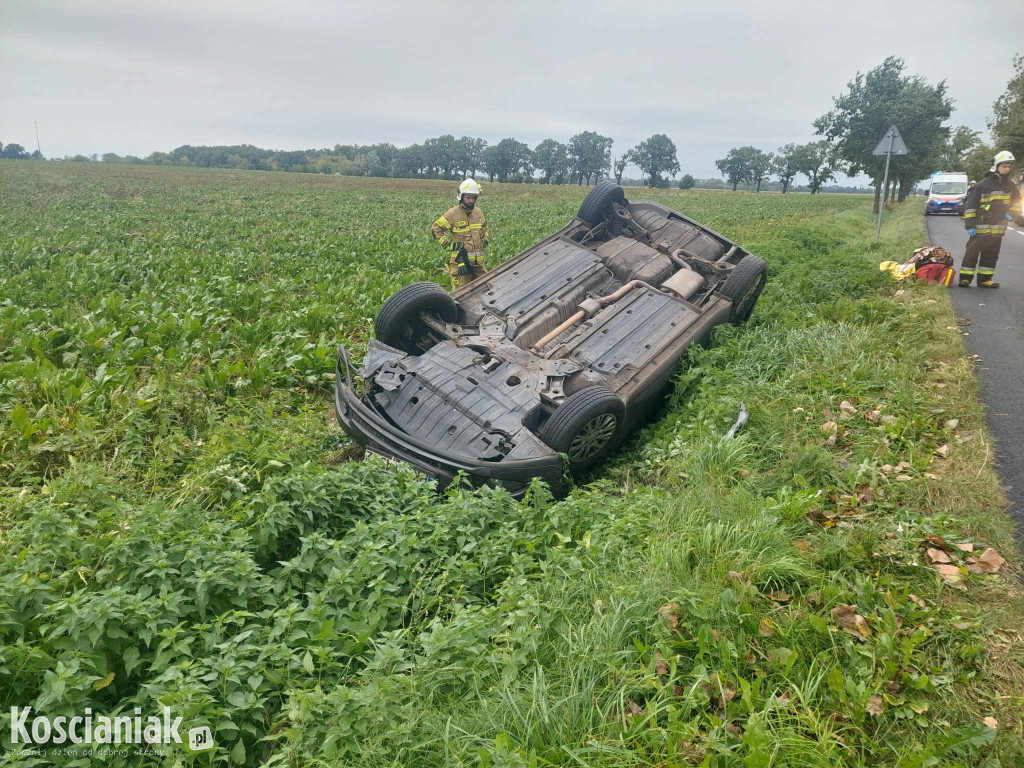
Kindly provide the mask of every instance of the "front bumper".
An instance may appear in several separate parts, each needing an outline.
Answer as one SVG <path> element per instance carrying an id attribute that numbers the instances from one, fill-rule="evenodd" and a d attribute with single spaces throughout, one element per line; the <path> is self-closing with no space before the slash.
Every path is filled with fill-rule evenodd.
<path id="1" fill-rule="evenodd" d="M 562 494 L 563 461 L 559 455 L 496 462 L 437 452 L 433 447 L 402 431 L 385 419 L 357 395 L 352 384 L 353 370 L 344 346 L 340 344 L 335 373 L 335 412 L 339 424 L 354 441 L 376 452 L 404 461 L 430 478 L 437 480 L 439 489 L 448 486 L 459 472 L 464 473 L 477 483 L 506 488 L 516 498 L 522 497 L 534 476 L 544 480 L 557 497 Z"/>

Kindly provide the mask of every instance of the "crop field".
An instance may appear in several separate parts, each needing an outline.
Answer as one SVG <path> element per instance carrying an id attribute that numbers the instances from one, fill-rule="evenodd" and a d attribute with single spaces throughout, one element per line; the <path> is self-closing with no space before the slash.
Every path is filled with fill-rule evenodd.
<path id="1" fill-rule="evenodd" d="M 654 198 L 736 239 L 769 262 L 769 283 L 748 325 L 717 329 L 709 349 L 692 349 L 661 414 L 558 503 L 538 484 L 521 503 L 501 491 L 454 488 L 441 495 L 410 473 L 355 450 L 333 421 L 333 365 L 338 342 L 361 356 L 379 305 L 402 284 L 427 279 L 451 285 L 427 227 L 454 199 L 453 183 L 0 160 L 0 765 L 91 765 L 95 756 L 16 756 L 10 742 L 10 707 L 32 706 L 34 714 L 158 714 L 167 705 L 185 725 L 209 725 L 218 748 L 196 755 L 174 744 L 156 755 L 103 758 L 108 765 L 851 767 L 1014 766 L 1024 762 L 1024 604 L 1016 578 L 1018 563 L 969 369 L 944 289 L 889 283 L 876 263 L 906 256 L 923 240 L 918 204 L 891 213 L 879 247 L 865 197 L 631 190 L 629 196 Z M 572 218 L 586 188 L 483 184 L 493 263 L 509 258 Z M 961 566 L 990 546 L 1008 561 L 990 574 L 955 566 L 943 579 L 932 562 Z M 735 440 L 722 439 L 743 402 L 752 416 Z"/>

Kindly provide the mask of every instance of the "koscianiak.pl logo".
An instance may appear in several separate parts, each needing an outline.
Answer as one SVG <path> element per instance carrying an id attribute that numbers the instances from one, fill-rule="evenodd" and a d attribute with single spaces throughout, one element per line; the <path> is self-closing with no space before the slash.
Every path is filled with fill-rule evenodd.
<path id="1" fill-rule="evenodd" d="M 122 745 L 148 747 L 185 743 L 191 751 L 204 751 L 214 748 L 214 743 L 210 728 L 204 725 L 188 728 L 187 741 L 181 736 L 182 717 L 173 717 L 170 707 L 163 707 L 162 716 L 151 715 L 143 718 L 141 708 L 134 708 L 134 715 L 94 715 L 91 708 L 85 708 L 84 715 L 50 717 L 42 715 L 32 716 L 32 707 L 10 707 L 10 742 L 12 750 L 60 747 L 71 745 L 86 747 L 91 746 Z"/>

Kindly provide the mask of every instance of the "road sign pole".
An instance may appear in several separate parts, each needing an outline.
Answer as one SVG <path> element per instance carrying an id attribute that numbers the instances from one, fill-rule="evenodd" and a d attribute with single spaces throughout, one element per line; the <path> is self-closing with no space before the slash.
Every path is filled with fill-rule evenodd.
<path id="1" fill-rule="evenodd" d="M 879 207 L 876 230 L 876 242 L 880 241 L 880 232 L 888 178 L 889 166 L 892 153 L 893 144 L 895 137 L 894 132 L 890 129 L 889 138 L 889 146 L 886 155 L 886 162 L 883 182 L 879 199 Z"/>

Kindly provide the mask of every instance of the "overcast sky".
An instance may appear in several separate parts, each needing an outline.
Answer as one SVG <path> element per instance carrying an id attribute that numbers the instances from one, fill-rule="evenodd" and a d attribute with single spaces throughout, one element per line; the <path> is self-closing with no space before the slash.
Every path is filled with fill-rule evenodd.
<path id="1" fill-rule="evenodd" d="M 510 135 L 533 146 L 548 136 L 564 141 L 583 129 L 613 136 L 615 156 L 653 133 L 665 133 L 676 142 L 682 171 L 698 177 L 719 176 L 713 162 L 734 146 L 752 144 L 766 150 L 813 139 L 812 120 L 825 112 L 855 73 L 877 66 L 889 53 L 905 57 L 909 71 L 935 82 L 946 78 L 956 108 L 952 122 L 985 131 L 991 105 L 1011 75 L 1013 53 L 1024 50 L 1024 2 L 1016 0 L 971 9 L 972 0 L 893 0 L 683 1 L 630 3 L 602 0 L 487 2 L 323 2 L 316 0 L 263 1 L 0 0 L 0 141 L 36 149 L 33 118 L 38 119 L 42 152 L 48 156 L 113 152 L 143 156 L 185 144 L 253 144 L 267 148 L 294 149 L 384 141 L 404 145 L 445 133 L 480 136 L 493 143 Z"/>

